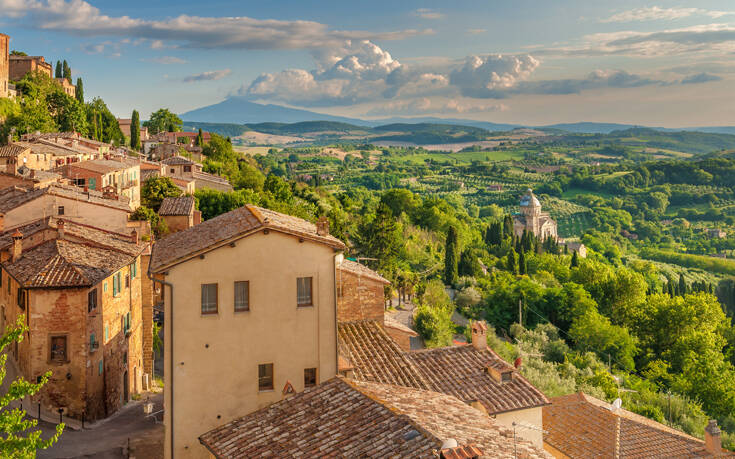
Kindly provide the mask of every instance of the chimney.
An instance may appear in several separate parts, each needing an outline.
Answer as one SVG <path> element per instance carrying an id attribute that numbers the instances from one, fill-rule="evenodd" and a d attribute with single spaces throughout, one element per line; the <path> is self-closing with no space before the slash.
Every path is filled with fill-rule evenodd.
<path id="1" fill-rule="evenodd" d="M 4 227 L 4 222 L 5 214 L 1 212 L 0 213 L 0 232 L 4 232 L 5 228 Z"/>
<path id="2" fill-rule="evenodd" d="M 722 450 L 721 443 L 721 431 L 718 426 L 716 420 L 710 420 L 708 424 L 705 429 L 705 449 L 711 454 L 715 455 L 720 454 Z"/>
<path id="3" fill-rule="evenodd" d="M 133 229 L 131 233 L 131 239 L 132 243 L 136 244 L 136 246 L 139 242 L 138 231 L 135 229 Z"/>
<path id="4" fill-rule="evenodd" d="M 475 349 L 480 350 L 485 350 L 487 347 L 487 324 L 483 321 L 476 321 L 472 323 L 471 332 L 472 344 Z"/>
<path id="5" fill-rule="evenodd" d="M 327 217 L 323 216 L 318 219 L 316 226 L 317 230 L 317 235 L 322 236 L 328 236 L 329 234 L 329 223 Z"/>
<path id="6" fill-rule="evenodd" d="M 22 243 L 23 235 L 17 228 L 12 235 L 12 248 L 11 261 L 16 262 L 22 255 Z"/>
<path id="7" fill-rule="evenodd" d="M 65 224 L 64 220 L 58 220 L 57 223 L 57 232 L 59 240 L 64 238 L 65 230 Z"/>

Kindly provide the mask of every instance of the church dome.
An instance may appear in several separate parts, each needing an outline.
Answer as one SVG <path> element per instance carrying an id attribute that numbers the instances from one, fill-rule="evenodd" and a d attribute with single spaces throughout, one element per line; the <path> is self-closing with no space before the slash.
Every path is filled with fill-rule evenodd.
<path id="1" fill-rule="evenodd" d="M 526 193 L 521 199 L 520 204 L 521 207 L 541 207 L 539 200 L 535 196 L 530 188 L 529 188 Z"/>

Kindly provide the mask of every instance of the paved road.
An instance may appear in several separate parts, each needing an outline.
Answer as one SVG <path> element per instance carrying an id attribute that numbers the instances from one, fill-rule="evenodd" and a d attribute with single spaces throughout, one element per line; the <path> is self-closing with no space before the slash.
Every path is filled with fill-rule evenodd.
<path id="1" fill-rule="evenodd" d="M 38 453 L 38 458 L 74 458 L 83 457 L 106 458 L 123 458 L 123 448 L 127 446 L 128 438 L 132 442 L 140 438 L 153 439 L 160 437 L 162 443 L 163 431 L 163 425 L 145 416 L 142 402 L 131 402 L 112 416 L 100 422 L 91 428 L 79 431 L 68 430 L 63 433 L 59 442 L 50 449 Z M 43 438 L 48 438 L 55 430 L 56 425 L 43 421 L 39 424 L 43 431 Z M 153 394 L 150 399 L 154 402 L 154 412 L 162 410 L 162 394 Z M 157 417 L 160 422 L 163 417 L 159 412 Z"/>

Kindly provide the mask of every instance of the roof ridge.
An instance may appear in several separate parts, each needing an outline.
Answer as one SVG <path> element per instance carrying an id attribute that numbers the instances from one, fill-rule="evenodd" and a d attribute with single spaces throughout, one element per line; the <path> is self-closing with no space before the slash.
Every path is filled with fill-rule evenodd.
<path id="1" fill-rule="evenodd" d="M 244 207 L 258 220 L 261 225 L 263 225 L 265 220 L 260 211 L 260 208 L 248 203 Z"/>

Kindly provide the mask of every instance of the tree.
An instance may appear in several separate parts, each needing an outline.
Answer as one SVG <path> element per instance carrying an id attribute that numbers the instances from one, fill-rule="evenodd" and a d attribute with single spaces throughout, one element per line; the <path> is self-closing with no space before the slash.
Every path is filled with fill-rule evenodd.
<path id="1" fill-rule="evenodd" d="M 176 132 L 181 131 L 184 122 L 175 114 L 168 109 L 162 108 L 150 114 L 149 120 L 143 123 L 144 126 L 149 128 L 150 134 L 156 134 L 160 132 Z"/>
<path id="2" fill-rule="evenodd" d="M 141 204 L 157 212 L 163 199 L 167 197 L 177 197 L 182 195 L 182 191 L 173 183 L 169 177 L 151 177 L 144 182 L 141 188 Z"/>
<path id="3" fill-rule="evenodd" d="M 212 134 L 209 142 L 203 146 L 202 152 L 209 160 L 222 162 L 233 161 L 237 159 L 237 155 L 234 151 L 231 143 L 227 142 L 225 138 L 216 134 Z"/>
<path id="4" fill-rule="evenodd" d="M 426 344 L 428 348 L 435 347 L 446 346 L 451 344 L 454 331 L 454 325 L 451 319 L 454 309 L 441 281 L 435 279 L 427 283 L 424 293 L 421 296 L 419 305 L 416 310 L 416 314 L 414 320 L 417 332 L 424 338 Z"/>
<path id="5" fill-rule="evenodd" d="M 502 233 L 504 238 L 510 237 L 514 234 L 513 227 L 513 220 L 512 216 L 508 215 L 507 214 L 504 218 L 503 223 L 503 229 Z"/>
<path id="6" fill-rule="evenodd" d="M 55 73 L 55 78 L 63 78 L 63 73 L 61 60 L 56 62 Z"/>
<path id="7" fill-rule="evenodd" d="M 77 79 L 75 92 L 75 96 L 77 100 L 78 101 L 82 104 L 84 104 L 84 95 L 83 82 L 81 77 L 78 77 Z"/>
<path id="8" fill-rule="evenodd" d="M 196 141 L 195 145 L 201 147 L 204 145 L 203 134 L 202 130 L 203 129 L 199 128 L 197 138 L 196 136 Z"/>
<path id="9" fill-rule="evenodd" d="M 242 192 L 223 192 L 206 188 L 195 192 L 195 196 L 198 204 L 198 209 L 202 212 L 202 216 L 205 221 L 240 207 L 246 204 L 246 199 Z"/>
<path id="10" fill-rule="evenodd" d="M 574 251 L 572 255 L 570 268 L 571 267 L 572 268 L 578 267 L 579 265 L 579 260 L 577 251 Z"/>
<path id="11" fill-rule="evenodd" d="M 389 207 L 385 203 L 380 202 L 373 217 L 366 216 L 358 227 L 358 234 L 356 234 L 356 245 L 360 254 L 378 260 L 373 264 L 376 268 L 385 272 L 390 270 L 395 266 L 397 257 L 402 246 L 402 230 L 400 225 L 393 216 Z"/>
<path id="12" fill-rule="evenodd" d="M 678 295 L 683 296 L 688 293 L 688 287 L 683 273 L 680 273 L 678 289 Z"/>
<path id="13" fill-rule="evenodd" d="M 459 253 L 458 240 L 458 236 L 456 228 L 454 226 L 450 226 L 447 235 L 445 245 L 445 258 L 444 281 L 446 285 L 453 285 L 456 283 L 458 276 L 458 257 Z"/>
<path id="14" fill-rule="evenodd" d="M 67 80 L 70 85 L 72 82 L 72 74 L 71 69 L 66 60 L 64 60 L 62 66 L 62 73 L 63 71 L 62 77 Z"/>
<path id="15" fill-rule="evenodd" d="M 169 229 L 164 219 L 163 219 L 153 210 L 141 204 L 131 215 L 129 220 L 134 221 L 148 221 L 155 236 L 159 238 L 165 235 L 169 232 Z"/>
<path id="16" fill-rule="evenodd" d="M 32 430 L 38 425 L 38 421 L 33 419 L 27 419 L 27 413 L 21 408 L 10 409 L 11 402 L 22 399 L 27 396 L 35 395 L 47 382 L 51 375 L 50 371 L 41 376 L 40 382 L 34 384 L 21 378 L 11 382 L 7 393 L 0 398 L 0 448 L 0 455 L 4 458 L 34 458 L 38 450 L 49 448 L 58 440 L 65 427 L 63 423 L 57 425 L 55 434 L 46 440 L 41 439 L 41 430 Z M 28 329 L 24 323 L 24 316 L 20 315 L 15 325 L 8 326 L 0 341 L 0 384 L 5 378 L 7 373 L 6 366 L 8 355 L 6 348 L 13 343 L 22 341 L 25 333 Z"/>
<path id="17" fill-rule="evenodd" d="M 527 264 L 526 259 L 525 252 L 526 251 L 522 250 L 519 252 L 518 267 L 518 273 L 524 276 L 527 272 Z"/>
<path id="18" fill-rule="evenodd" d="M 481 273 L 482 268 L 481 267 L 477 255 L 473 249 L 467 248 L 461 252 L 458 265 L 458 274 L 461 276 L 467 276 L 474 277 Z"/>
<path id="19" fill-rule="evenodd" d="M 517 255 L 514 249 L 512 247 L 508 253 L 506 260 L 506 266 L 509 272 L 513 274 L 518 274 L 518 268 Z"/>
<path id="20" fill-rule="evenodd" d="M 133 110 L 131 119 L 130 136 L 130 147 L 135 150 L 140 150 L 141 146 L 140 131 L 140 125 L 139 114 L 137 110 Z"/>

